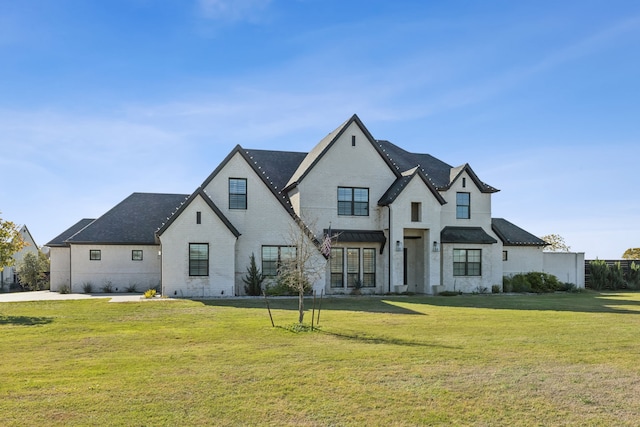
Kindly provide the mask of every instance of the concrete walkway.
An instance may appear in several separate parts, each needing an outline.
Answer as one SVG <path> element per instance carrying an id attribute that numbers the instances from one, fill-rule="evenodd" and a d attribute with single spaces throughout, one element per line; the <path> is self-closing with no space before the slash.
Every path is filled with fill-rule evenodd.
<path id="1" fill-rule="evenodd" d="M 136 293 L 116 293 L 76 294 L 72 293 L 68 294 L 62 294 L 46 290 L 44 291 L 18 292 L 8 293 L 0 293 L 0 303 L 5 302 L 47 301 L 56 300 L 74 300 L 98 298 L 109 298 L 111 302 L 135 302 L 144 301 L 159 300 L 161 298 L 145 299 L 142 294 Z"/>

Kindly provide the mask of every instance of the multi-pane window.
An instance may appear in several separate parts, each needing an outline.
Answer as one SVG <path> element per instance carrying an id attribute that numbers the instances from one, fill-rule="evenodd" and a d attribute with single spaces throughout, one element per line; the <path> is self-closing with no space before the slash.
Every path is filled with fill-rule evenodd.
<path id="1" fill-rule="evenodd" d="M 209 245 L 206 243 L 189 243 L 189 276 L 209 276 Z"/>
<path id="2" fill-rule="evenodd" d="M 247 209 L 247 180 L 244 178 L 229 178 L 229 209 Z"/>
<path id="3" fill-rule="evenodd" d="M 338 187 L 338 215 L 363 216 L 368 216 L 369 212 L 369 188 Z"/>
<path id="4" fill-rule="evenodd" d="M 279 271 L 285 266 L 295 261 L 297 257 L 297 250 L 295 247 L 285 246 L 262 246 L 262 275 L 269 277 L 273 277 L 277 276 Z"/>
<path id="5" fill-rule="evenodd" d="M 141 250 L 132 250 L 132 260 L 135 261 L 142 261 L 143 259 L 143 251 Z"/>
<path id="6" fill-rule="evenodd" d="M 504 261 L 508 261 L 508 251 L 504 250 L 506 251 L 503 251 L 503 253 L 502 260 Z"/>
<path id="7" fill-rule="evenodd" d="M 360 280 L 360 249 L 356 248 L 347 248 L 347 286 L 354 287 L 358 280 Z"/>
<path id="8" fill-rule="evenodd" d="M 375 265 L 376 249 L 366 248 L 363 251 L 363 279 L 362 279 L 364 287 L 375 287 L 376 280 L 375 279 L 375 273 L 376 267 Z"/>
<path id="9" fill-rule="evenodd" d="M 470 193 L 462 192 L 458 192 L 456 195 L 456 219 L 470 219 Z"/>
<path id="10" fill-rule="evenodd" d="M 93 249 L 89 251 L 90 259 L 91 260 L 97 261 L 101 260 L 101 250 L 97 250 Z"/>
<path id="11" fill-rule="evenodd" d="M 330 282 L 330 286 L 339 288 L 344 286 L 344 248 L 332 248 L 330 258 L 330 269 L 331 275 Z"/>
<path id="12" fill-rule="evenodd" d="M 419 202 L 412 202 L 411 205 L 411 221 L 414 222 L 419 222 L 422 220 L 421 217 L 422 214 L 421 209 L 421 203 Z"/>
<path id="13" fill-rule="evenodd" d="M 481 249 L 453 249 L 453 276 L 481 276 Z"/>

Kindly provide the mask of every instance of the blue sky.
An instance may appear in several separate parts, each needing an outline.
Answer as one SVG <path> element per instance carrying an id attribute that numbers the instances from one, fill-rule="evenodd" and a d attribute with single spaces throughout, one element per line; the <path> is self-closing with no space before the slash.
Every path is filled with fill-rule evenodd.
<path id="1" fill-rule="evenodd" d="M 98 217 L 133 192 L 192 193 L 237 143 L 248 148 L 306 151 L 355 112 L 376 138 L 389 140 L 410 151 L 429 153 L 454 166 L 468 162 L 483 181 L 502 190 L 493 196 L 493 216 L 505 218 L 537 235 L 559 233 L 575 251 L 586 252 L 587 258 L 619 258 L 626 248 L 640 246 L 640 198 L 638 194 L 638 150 L 640 135 L 640 3 L 633 1 L 490 1 L 176 0 L 55 0 L 0 1 L 0 217 L 28 226 L 40 246 L 83 217 Z"/>

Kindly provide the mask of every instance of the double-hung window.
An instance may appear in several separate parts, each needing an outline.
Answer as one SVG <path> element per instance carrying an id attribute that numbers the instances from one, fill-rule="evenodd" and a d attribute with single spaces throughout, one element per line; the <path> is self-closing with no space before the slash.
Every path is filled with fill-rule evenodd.
<path id="1" fill-rule="evenodd" d="M 243 178 L 229 178 L 229 209 L 247 209 L 247 179 Z"/>
<path id="2" fill-rule="evenodd" d="M 344 287 L 344 257 L 343 259 L 344 249 L 342 248 L 331 248 L 330 263 L 330 267 L 331 275 L 330 282 L 331 280 L 330 286 L 333 288 L 339 288 Z"/>
<path id="3" fill-rule="evenodd" d="M 376 280 L 375 277 L 376 264 L 375 262 L 376 254 L 376 250 L 371 248 L 363 248 L 363 287 L 375 287 Z"/>
<path id="4" fill-rule="evenodd" d="M 89 251 L 90 259 L 90 260 L 95 261 L 100 261 L 101 259 L 101 250 L 98 250 L 92 249 Z"/>
<path id="5" fill-rule="evenodd" d="M 209 245 L 206 243 L 189 243 L 189 276 L 209 276 Z"/>
<path id="6" fill-rule="evenodd" d="M 363 216 L 369 216 L 369 188 L 345 187 L 338 187 L 338 215 Z"/>
<path id="7" fill-rule="evenodd" d="M 456 195 L 456 219 L 470 219 L 470 193 L 466 192 L 458 192 Z"/>
<path id="8" fill-rule="evenodd" d="M 481 276 L 481 249 L 453 249 L 453 276 Z"/>
<path id="9" fill-rule="evenodd" d="M 360 280 L 360 248 L 347 248 L 347 286 L 351 287 L 355 287 L 357 282 Z"/>
<path id="10" fill-rule="evenodd" d="M 267 277 L 274 277 L 278 275 L 282 268 L 296 261 L 297 255 L 297 250 L 295 247 L 287 246 L 262 246 L 262 274 Z"/>

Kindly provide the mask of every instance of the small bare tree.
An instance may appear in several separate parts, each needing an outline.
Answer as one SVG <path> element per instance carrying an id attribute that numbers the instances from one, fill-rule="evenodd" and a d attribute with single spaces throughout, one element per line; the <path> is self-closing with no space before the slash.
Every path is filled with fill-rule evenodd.
<path id="1" fill-rule="evenodd" d="M 304 318 L 304 299 L 305 293 L 311 291 L 313 283 L 320 278 L 325 272 L 327 260 L 322 254 L 320 250 L 321 243 L 315 237 L 308 226 L 301 219 L 297 219 L 295 224 L 291 225 L 287 239 L 288 245 L 292 249 L 287 257 L 283 257 L 278 271 L 279 277 L 278 281 L 298 294 L 298 303 L 299 313 L 298 322 L 302 325 Z"/>

